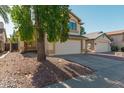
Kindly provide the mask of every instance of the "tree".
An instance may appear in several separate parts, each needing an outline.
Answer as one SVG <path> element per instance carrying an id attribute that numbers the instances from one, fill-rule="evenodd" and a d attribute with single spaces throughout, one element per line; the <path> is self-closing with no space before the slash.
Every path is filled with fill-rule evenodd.
<path id="1" fill-rule="evenodd" d="M 14 30 L 12 35 L 10 35 L 10 39 L 11 43 L 18 43 L 18 39 L 19 35 L 18 36 L 18 31 L 16 31 Z"/>
<path id="2" fill-rule="evenodd" d="M 0 15 L 4 20 L 6 24 L 7 22 L 8 24 L 9 20 L 7 13 L 9 13 L 10 9 L 9 6 L 5 5 L 1 5 L 0 8 Z"/>
<path id="3" fill-rule="evenodd" d="M 80 31 L 80 35 L 86 34 L 84 27 L 81 26 L 80 28 L 81 30 Z"/>
<path id="4" fill-rule="evenodd" d="M 69 18 L 69 11 L 68 7 L 70 6 L 63 5 L 53 6 L 54 5 L 48 6 L 43 6 L 37 5 L 39 6 L 13 6 L 11 11 L 11 15 L 12 19 L 15 24 L 15 25 L 19 32 L 21 37 L 21 39 L 26 41 L 32 39 L 34 35 L 34 33 L 36 33 L 37 43 L 37 60 L 40 61 L 44 61 L 46 60 L 45 49 L 45 37 L 47 34 L 47 40 L 50 42 L 58 42 L 56 41 L 65 42 L 68 38 L 68 34 L 69 30 L 68 26 Z"/>

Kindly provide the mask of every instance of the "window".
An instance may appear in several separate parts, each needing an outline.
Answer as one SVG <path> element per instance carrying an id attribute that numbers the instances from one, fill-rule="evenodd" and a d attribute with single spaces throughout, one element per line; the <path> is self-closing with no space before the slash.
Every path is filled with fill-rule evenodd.
<path id="1" fill-rule="evenodd" d="M 69 29 L 72 30 L 76 30 L 77 29 L 77 25 L 75 21 L 70 21 L 69 24 Z"/>

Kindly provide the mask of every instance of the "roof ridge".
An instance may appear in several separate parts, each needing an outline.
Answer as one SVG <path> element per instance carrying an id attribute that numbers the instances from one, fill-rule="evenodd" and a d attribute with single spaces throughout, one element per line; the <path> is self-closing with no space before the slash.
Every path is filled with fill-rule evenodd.
<path id="1" fill-rule="evenodd" d="M 124 33 L 124 30 L 118 30 L 116 31 L 106 32 L 106 34 L 111 35 L 121 34 Z"/>
<path id="2" fill-rule="evenodd" d="M 100 31 L 98 32 L 97 32 L 86 34 L 84 36 L 90 39 L 95 39 L 101 35 L 106 33 L 103 33 L 105 32 Z"/>
<path id="3" fill-rule="evenodd" d="M 123 30 L 115 30 L 108 32 L 105 33 L 117 32 L 122 32 L 120 31 L 124 32 L 124 28 Z"/>
<path id="4" fill-rule="evenodd" d="M 90 34 L 94 34 L 102 32 L 103 33 L 102 31 L 97 31 L 99 32 L 94 32 L 88 33 L 85 35 Z"/>

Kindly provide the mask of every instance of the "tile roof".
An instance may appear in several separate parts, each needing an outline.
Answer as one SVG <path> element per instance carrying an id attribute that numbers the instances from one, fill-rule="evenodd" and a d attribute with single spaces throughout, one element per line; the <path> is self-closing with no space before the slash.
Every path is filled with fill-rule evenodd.
<path id="1" fill-rule="evenodd" d="M 111 35 L 122 34 L 124 33 L 124 30 L 119 30 L 117 31 L 113 31 L 105 33 L 108 35 Z"/>
<path id="2" fill-rule="evenodd" d="M 90 39 L 95 39 L 105 33 L 101 32 L 92 32 L 94 33 L 89 33 L 82 36 L 89 38 Z"/>
<path id="3" fill-rule="evenodd" d="M 80 38 L 84 37 L 82 38 L 87 38 L 87 37 L 79 35 L 69 35 L 69 37 L 82 37 Z"/>

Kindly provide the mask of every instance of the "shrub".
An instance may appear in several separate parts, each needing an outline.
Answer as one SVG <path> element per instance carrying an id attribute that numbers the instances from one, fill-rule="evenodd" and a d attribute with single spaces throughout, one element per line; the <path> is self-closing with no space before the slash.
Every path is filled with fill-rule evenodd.
<path id="1" fill-rule="evenodd" d="M 122 46 L 121 51 L 124 52 L 124 47 L 123 48 Z"/>
<path id="2" fill-rule="evenodd" d="M 119 49 L 117 46 L 111 46 L 111 51 L 117 52 Z"/>

